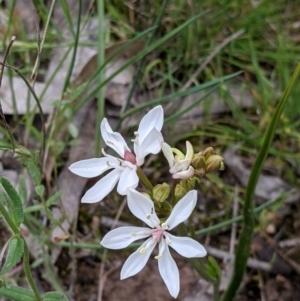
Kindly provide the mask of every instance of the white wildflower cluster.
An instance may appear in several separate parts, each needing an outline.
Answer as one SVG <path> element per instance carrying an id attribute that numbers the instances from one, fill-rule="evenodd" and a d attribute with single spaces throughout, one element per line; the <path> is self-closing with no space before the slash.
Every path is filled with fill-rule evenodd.
<path id="1" fill-rule="evenodd" d="M 121 271 L 121 280 L 136 274 L 143 269 L 156 245 L 158 244 L 158 255 L 154 257 L 158 262 L 159 271 L 171 295 L 176 299 L 180 288 L 179 273 L 176 263 L 170 254 L 169 246 L 186 258 L 204 257 L 207 253 L 203 246 L 195 240 L 189 237 L 176 237 L 169 232 L 181 223 L 188 219 L 196 205 L 197 199 L 197 193 L 191 185 L 193 177 L 205 174 L 206 162 L 210 163 L 210 173 L 213 161 L 213 170 L 222 169 L 223 163 L 218 155 L 218 162 L 208 159 L 205 152 L 194 155 L 194 151 L 190 142 L 186 141 L 186 155 L 177 149 L 171 147 L 164 141 L 161 131 L 163 125 L 164 113 L 161 106 L 157 106 L 147 113 L 142 119 L 137 130 L 134 134 L 133 144 L 134 154 L 130 149 L 122 136 L 112 130 L 106 118 L 101 122 L 101 131 L 102 137 L 108 147 L 112 148 L 120 157 L 115 157 L 106 153 L 102 149 L 103 157 L 84 160 L 72 164 L 69 168 L 72 172 L 80 176 L 90 178 L 98 176 L 109 170 L 112 170 L 104 176 L 90 189 L 83 195 L 82 202 L 92 203 L 101 201 L 110 193 L 117 184 L 117 191 L 120 195 L 127 196 L 128 206 L 133 215 L 149 227 L 139 227 L 133 226 L 117 228 L 106 234 L 100 242 L 104 247 L 111 249 L 120 249 L 125 248 L 135 241 L 146 238 L 145 242 L 126 260 Z M 166 183 L 157 185 L 146 195 L 136 191 L 140 178 L 140 172 L 146 156 L 150 154 L 157 154 L 162 150 L 167 160 L 175 187 L 177 183 L 180 191 L 176 195 L 177 187 L 171 188 L 173 208 L 168 202 L 167 206 L 162 206 L 169 194 L 170 188 Z M 170 208 L 169 215 L 160 219 L 162 208 Z M 208 156 L 217 156 L 210 152 Z"/>

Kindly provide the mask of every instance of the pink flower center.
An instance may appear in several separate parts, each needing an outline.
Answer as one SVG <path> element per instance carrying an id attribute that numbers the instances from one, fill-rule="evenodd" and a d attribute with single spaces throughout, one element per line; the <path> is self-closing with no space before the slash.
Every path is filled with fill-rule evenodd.
<path id="1" fill-rule="evenodd" d="M 161 239 L 163 235 L 164 231 L 162 230 L 157 230 L 153 232 L 152 231 L 152 236 L 155 240 L 159 242 Z"/>
<path id="2" fill-rule="evenodd" d="M 129 162 L 135 165 L 137 164 L 136 157 L 129 151 L 125 149 L 124 154 L 124 160 Z"/>

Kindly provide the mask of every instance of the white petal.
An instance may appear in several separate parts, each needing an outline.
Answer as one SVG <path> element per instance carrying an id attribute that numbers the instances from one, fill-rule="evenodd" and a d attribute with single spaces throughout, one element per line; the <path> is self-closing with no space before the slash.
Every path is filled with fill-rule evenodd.
<path id="1" fill-rule="evenodd" d="M 164 155 L 168 161 L 170 169 L 171 168 L 174 166 L 175 162 L 174 154 L 173 153 L 172 149 L 167 143 L 163 142 L 162 145 L 162 150 Z"/>
<path id="2" fill-rule="evenodd" d="M 124 156 L 124 151 L 126 148 L 129 152 L 130 151 L 125 140 L 124 139 L 118 132 L 113 132 L 106 118 L 104 118 L 101 123 L 101 126 L 100 126 L 102 137 L 105 142 L 109 147 L 113 149 L 123 158 Z"/>
<path id="3" fill-rule="evenodd" d="M 188 141 L 186 141 L 186 157 L 184 158 L 191 160 L 192 160 L 193 156 L 194 156 L 194 152 L 192 144 Z"/>
<path id="4" fill-rule="evenodd" d="M 145 138 L 141 144 L 139 138 L 137 138 L 138 143 L 134 143 L 134 151 L 136 155 L 137 165 L 137 166 L 141 166 L 144 162 L 144 158 L 149 154 L 156 154 L 160 152 L 162 143 L 163 143 L 163 137 L 161 133 L 155 128 L 153 128 Z"/>
<path id="5" fill-rule="evenodd" d="M 121 195 L 125 195 L 128 193 L 128 189 L 130 188 L 134 188 L 133 189 L 137 187 L 139 180 L 139 178 L 135 170 L 129 168 L 125 168 L 124 171 L 122 171 L 118 185 L 117 190 L 117 192 Z"/>
<path id="6" fill-rule="evenodd" d="M 107 164 L 107 162 L 113 162 L 115 165 L 116 163 L 113 158 L 108 158 L 104 157 L 102 158 L 96 158 L 79 161 L 72 164 L 69 168 L 70 171 L 75 174 L 83 177 L 90 178 L 95 177 L 112 168 L 112 167 Z"/>
<path id="7" fill-rule="evenodd" d="M 170 169 L 170 173 L 175 173 L 179 171 L 186 170 L 187 170 L 191 162 L 190 160 L 184 159 L 185 160 L 181 160 L 175 163 L 175 165 Z"/>
<path id="8" fill-rule="evenodd" d="M 142 119 L 139 125 L 138 131 L 140 143 L 144 142 L 143 141 L 153 128 L 156 128 L 160 132 L 163 124 L 164 116 L 163 107 L 159 105 L 154 108 L 147 113 Z"/>
<path id="9" fill-rule="evenodd" d="M 101 179 L 91 188 L 86 192 L 81 201 L 84 203 L 93 203 L 98 202 L 100 201 L 110 193 L 116 184 L 119 179 L 121 174 L 121 170 L 115 169 L 109 173 Z"/>
<path id="10" fill-rule="evenodd" d="M 167 234 L 171 241 L 172 242 L 167 244 L 174 249 L 181 255 L 187 258 L 202 257 L 206 256 L 208 254 L 207 253 L 205 249 L 200 243 L 193 239 L 188 237 L 177 237 L 172 235 L 168 233 L 169 234 Z"/>
<path id="11" fill-rule="evenodd" d="M 121 280 L 125 279 L 136 274 L 142 270 L 146 264 L 156 244 L 153 239 L 154 238 L 150 238 L 144 242 L 135 252 L 130 255 L 124 264 L 121 271 Z M 144 253 L 139 252 L 146 247 L 147 246 Z M 153 243 L 149 245 L 152 239 Z"/>
<path id="12" fill-rule="evenodd" d="M 195 171 L 193 167 L 191 166 L 189 166 L 188 170 L 180 171 L 173 174 L 172 177 L 174 179 L 188 179 L 192 177 L 194 175 Z"/>
<path id="13" fill-rule="evenodd" d="M 166 285 L 172 297 L 176 298 L 179 294 L 180 286 L 179 272 L 176 264 L 170 253 L 169 249 L 164 239 L 160 242 L 159 247 L 160 251 L 158 252 L 162 255 L 159 259 L 158 260 L 158 265 L 160 274 Z M 161 249 L 164 249 L 163 250 L 162 254 L 161 253 Z"/>
<path id="14" fill-rule="evenodd" d="M 105 235 L 101 241 L 100 244 L 106 248 L 113 249 L 120 249 L 125 248 L 135 241 L 149 236 L 149 233 L 146 232 L 149 231 L 149 228 L 146 228 L 130 226 L 128 227 L 122 227 L 112 230 Z"/>
<path id="15" fill-rule="evenodd" d="M 127 196 L 127 200 L 128 206 L 133 215 L 134 215 L 141 220 L 146 223 L 149 227 L 154 228 L 158 225 L 159 225 L 159 220 L 157 216 L 155 211 L 154 204 L 151 200 L 137 191 L 129 188 Z"/>
<path id="16" fill-rule="evenodd" d="M 182 222 L 188 219 L 188 218 L 191 214 L 193 210 L 196 205 L 197 199 L 197 191 L 195 190 L 191 190 L 176 204 L 171 213 L 169 217 L 164 224 L 168 225 L 168 229 L 171 229 L 175 227 Z"/>

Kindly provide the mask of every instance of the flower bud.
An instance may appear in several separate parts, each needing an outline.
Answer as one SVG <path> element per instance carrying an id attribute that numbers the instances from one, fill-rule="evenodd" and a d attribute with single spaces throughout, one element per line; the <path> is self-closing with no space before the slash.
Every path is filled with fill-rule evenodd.
<path id="1" fill-rule="evenodd" d="M 205 158 L 207 160 L 210 156 L 215 155 L 216 155 L 215 150 L 211 147 L 209 147 L 205 149 L 202 153 L 202 154 Z"/>
<path id="2" fill-rule="evenodd" d="M 194 156 L 192 160 L 192 164 L 191 164 L 194 168 L 195 169 L 197 170 L 205 168 L 205 158 L 201 152 L 194 155 Z"/>
<path id="3" fill-rule="evenodd" d="M 198 180 L 196 177 L 192 177 L 186 180 L 182 180 L 181 179 L 180 184 L 186 191 L 187 192 L 194 189 L 195 185 Z"/>
<path id="4" fill-rule="evenodd" d="M 162 184 L 158 184 L 154 186 L 153 191 L 153 198 L 155 202 L 164 202 L 168 197 L 170 193 L 170 186 L 166 183 L 165 182 Z"/>
<path id="5" fill-rule="evenodd" d="M 176 185 L 175 189 L 175 193 L 174 193 L 176 200 L 178 200 L 182 198 L 188 191 L 188 190 L 179 183 L 179 184 Z"/>
<path id="6" fill-rule="evenodd" d="M 206 166 L 205 171 L 206 173 L 210 173 L 214 172 L 218 170 L 224 170 L 225 168 L 223 161 L 224 160 L 221 156 L 217 155 L 211 155 L 206 161 Z"/>

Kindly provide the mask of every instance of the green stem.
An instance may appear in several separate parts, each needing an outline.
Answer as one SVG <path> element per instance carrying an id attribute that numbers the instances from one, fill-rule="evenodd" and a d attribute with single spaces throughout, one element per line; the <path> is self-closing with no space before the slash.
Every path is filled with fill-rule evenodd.
<path id="1" fill-rule="evenodd" d="M 219 301 L 220 299 L 219 289 L 220 283 L 218 280 L 213 286 L 214 287 L 213 294 L 213 300 L 215 301 Z"/>
<path id="2" fill-rule="evenodd" d="M 42 299 L 39 294 L 37 287 L 35 284 L 35 283 L 30 270 L 29 256 L 29 252 L 27 244 L 24 238 L 22 236 L 24 243 L 24 251 L 23 264 L 25 273 L 28 281 L 37 301 L 41 301 Z"/>
<path id="3" fill-rule="evenodd" d="M 152 195 L 153 187 L 153 186 L 147 177 L 144 173 L 142 169 L 139 166 L 137 169 L 137 174 L 139 178 L 144 184 L 147 188 Z"/>

